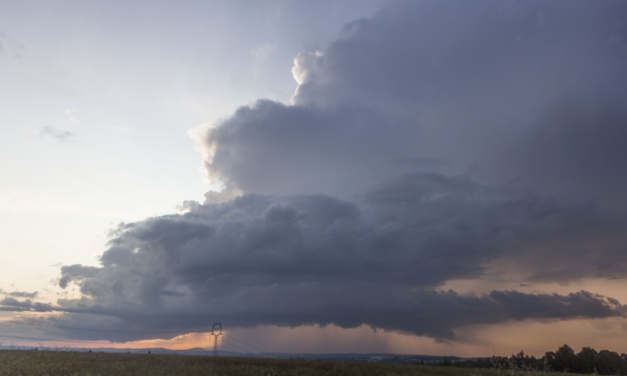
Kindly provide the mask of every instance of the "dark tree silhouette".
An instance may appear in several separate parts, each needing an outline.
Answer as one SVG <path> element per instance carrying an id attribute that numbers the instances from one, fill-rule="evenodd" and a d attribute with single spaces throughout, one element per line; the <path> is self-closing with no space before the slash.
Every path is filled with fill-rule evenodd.
<path id="1" fill-rule="evenodd" d="M 551 351 L 545 353 L 543 357 L 539 359 L 527 355 L 522 351 L 515 355 L 508 357 L 475 358 L 468 360 L 455 362 L 455 366 L 478 368 L 501 368 L 531 370 L 548 370 L 558 372 L 566 372 L 583 374 L 616 375 L 623 375 L 627 374 L 627 354 L 620 354 L 606 350 L 602 350 L 598 352 L 594 349 L 589 347 L 582 348 L 580 352 L 576 354 L 572 348 L 565 344 L 557 349 L 555 352 Z"/>

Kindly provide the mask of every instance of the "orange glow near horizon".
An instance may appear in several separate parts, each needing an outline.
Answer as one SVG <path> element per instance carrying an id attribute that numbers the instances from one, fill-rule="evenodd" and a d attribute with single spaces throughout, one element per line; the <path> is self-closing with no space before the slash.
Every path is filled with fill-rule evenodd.
<path id="1" fill-rule="evenodd" d="M 203 347 L 209 350 L 213 345 L 213 336 L 209 333 L 199 332 L 195 332 L 178 336 L 171 339 L 157 339 L 122 342 L 113 342 L 101 340 L 94 341 L 80 340 L 73 340 L 69 339 L 65 340 L 42 340 L 12 339 L 8 337 L 4 341 L 4 347 L 11 343 L 17 346 L 52 347 L 96 348 L 136 349 L 149 348 L 163 348 L 173 350 L 185 350 L 198 347 Z"/>

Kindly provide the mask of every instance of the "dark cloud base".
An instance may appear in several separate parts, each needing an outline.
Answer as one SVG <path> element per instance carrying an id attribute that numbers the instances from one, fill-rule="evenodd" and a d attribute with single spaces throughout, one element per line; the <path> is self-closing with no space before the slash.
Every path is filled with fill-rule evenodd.
<path id="1" fill-rule="evenodd" d="M 613 230 L 616 219 L 592 208 L 500 188 L 487 188 L 468 178 L 427 173 L 406 176 L 372 190 L 357 203 L 322 195 L 282 197 L 246 195 L 221 204 L 194 205 L 186 214 L 157 217 L 121 226 L 101 259 L 102 267 L 66 266 L 62 268 L 61 287 L 77 284 L 85 298 L 59 301 L 57 309 L 73 314 L 50 319 L 68 326 L 77 313 L 101 314 L 116 318 L 114 327 L 132 327 L 137 331 L 206 331 L 213 321 L 227 322 L 231 326 L 252 327 L 263 324 L 285 326 L 334 324 L 347 329 L 362 325 L 448 340 L 455 338 L 454 330 L 472 324 L 491 324 L 517 320 L 558 320 L 624 316 L 624 307 L 614 300 L 582 291 L 571 295 L 543 294 L 526 294 L 514 291 L 494 291 L 487 295 L 461 295 L 454 292 L 437 292 L 432 289 L 450 280 L 480 278 L 487 262 L 503 257 L 517 257 L 519 249 L 527 244 L 536 245 L 561 233 L 589 231 L 591 236 Z M 150 334 L 89 333 L 89 337 L 123 340 L 160 337 Z M 542 248 L 545 257 L 555 250 Z M 598 228 L 605 221 L 607 228 Z"/>

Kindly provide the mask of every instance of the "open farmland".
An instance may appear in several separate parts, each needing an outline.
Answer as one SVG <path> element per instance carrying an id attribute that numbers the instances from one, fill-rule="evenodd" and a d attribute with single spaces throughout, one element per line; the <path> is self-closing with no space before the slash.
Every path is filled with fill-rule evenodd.
<path id="1" fill-rule="evenodd" d="M 69 352 L 5 350 L 0 352 L 0 376 L 27 375 L 47 376 L 76 375 L 94 376 L 107 375 L 185 375 L 226 376 L 230 375 L 249 376 L 338 375 L 414 375 L 437 376 L 490 376 L 524 374 L 520 372 L 512 372 L 505 370 L 477 370 L 465 368 L 386 364 L 333 362 L 329 361 L 269 359 L 248 358 L 189 356 L 179 355 L 127 354 Z M 523 373 L 537 375 L 541 373 Z M 550 373 L 556 376 L 564 374 Z"/>

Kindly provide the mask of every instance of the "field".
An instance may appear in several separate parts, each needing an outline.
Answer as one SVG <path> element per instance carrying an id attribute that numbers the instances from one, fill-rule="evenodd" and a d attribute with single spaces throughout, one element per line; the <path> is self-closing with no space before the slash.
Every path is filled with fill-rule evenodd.
<path id="1" fill-rule="evenodd" d="M 347 375 L 363 376 L 376 375 L 388 376 L 397 375 L 452 376 L 515 376 L 510 371 L 486 370 L 477 370 L 465 368 L 363 363 L 348 363 L 308 360 L 292 360 L 196 356 L 174 355 L 95 353 L 71 352 L 4 350 L 0 352 L 0 376 L 17 375 L 57 376 L 66 375 L 70 376 L 131 375 L 187 375 L 226 376 L 235 375 L 242 376 Z M 553 372 L 551 376 L 566 375 Z M 536 375 L 540 373 L 529 373 Z"/>

